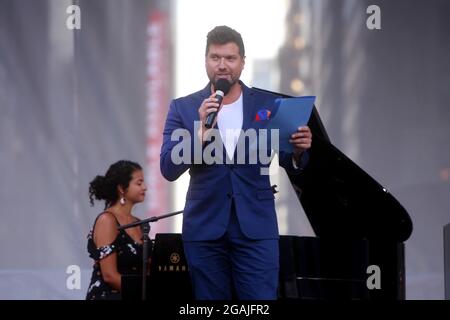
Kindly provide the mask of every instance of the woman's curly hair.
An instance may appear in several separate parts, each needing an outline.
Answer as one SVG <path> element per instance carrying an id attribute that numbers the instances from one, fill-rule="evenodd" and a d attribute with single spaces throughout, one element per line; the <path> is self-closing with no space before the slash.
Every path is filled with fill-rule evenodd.
<path id="1" fill-rule="evenodd" d="M 94 206 L 94 200 L 105 200 L 105 209 L 117 202 L 119 198 L 119 194 L 117 188 L 119 185 L 126 189 L 127 189 L 132 178 L 132 173 L 137 170 L 142 170 L 142 167 L 137 163 L 126 160 L 121 160 L 111 165 L 104 176 L 98 175 L 90 182 L 89 189 L 90 206 Z"/>

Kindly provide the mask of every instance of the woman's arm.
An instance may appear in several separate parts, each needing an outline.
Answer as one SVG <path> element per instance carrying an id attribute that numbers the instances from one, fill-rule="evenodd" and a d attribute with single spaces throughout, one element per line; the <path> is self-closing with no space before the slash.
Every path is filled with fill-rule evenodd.
<path id="1" fill-rule="evenodd" d="M 118 233 L 117 228 L 117 223 L 114 217 L 109 213 L 105 213 L 100 216 L 97 221 L 95 226 L 94 233 L 94 241 L 97 247 L 98 248 L 112 244 L 116 238 Z M 117 266 L 117 254 L 115 251 L 104 258 L 102 258 L 99 260 L 102 276 L 104 281 L 112 288 L 120 291 L 121 287 L 121 275 L 118 271 Z"/>

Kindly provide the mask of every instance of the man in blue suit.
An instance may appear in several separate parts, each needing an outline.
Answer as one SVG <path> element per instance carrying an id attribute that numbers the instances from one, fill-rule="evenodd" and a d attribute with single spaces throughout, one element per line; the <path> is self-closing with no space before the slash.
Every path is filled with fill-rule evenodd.
<path id="1" fill-rule="evenodd" d="M 219 26 L 208 32 L 205 59 L 206 70 L 210 83 L 202 90 L 171 102 L 165 125 L 160 160 L 161 172 L 166 179 L 173 181 L 188 169 L 191 177 L 185 203 L 182 235 L 194 292 L 197 299 L 227 300 L 235 296 L 239 299 L 249 300 L 260 299 L 277 299 L 279 260 L 278 240 L 279 236 L 274 201 L 274 196 L 267 171 L 270 164 L 260 160 L 251 161 L 251 145 L 256 146 L 251 136 L 244 133 L 253 129 L 259 139 L 259 129 L 264 129 L 277 96 L 248 88 L 239 79 L 245 64 L 245 52 L 241 34 L 227 26 Z M 293 153 L 279 153 L 279 164 L 291 174 L 301 174 L 308 160 L 307 150 L 311 145 L 312 136 L 309 127 L 302 127 L 292 134 Z M 225 79 L 232 85 L 229 93 L 225 95 L 222 107 L 217 102 L 215 92 L 218 79 Z M 212 128 L 208 129 L 204 126 L 207 115 L 212 112 L 219 112 Z M 189 143 L 180 149 L 180 132 L 184 132 L 183 139 Z M 263 151 L 270 155 L 270 140 L 267 149 Z M 209 148 L 214 143 L 223 149 Z M 204 158 L 205 154 L 212 156 L 214 161 Z M 261 144 L 256 149 L 260 155 Z"/>

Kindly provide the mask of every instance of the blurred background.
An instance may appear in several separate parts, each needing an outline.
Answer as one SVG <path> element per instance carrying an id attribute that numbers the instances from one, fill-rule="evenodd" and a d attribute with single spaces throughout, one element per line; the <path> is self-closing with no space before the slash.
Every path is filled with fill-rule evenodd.
<path id="1" fill-rule="evenodd" d="M 406 244 L 406 299 L 444 299 L 443 226 L 450 222 L 450 22 L 450 2 L 446 0 L 227 0 L 153 0 L 0 0 L 0 215 L 0 299 L 84 299 L 92 266 L 86 250 L 86 237 L 103 204 L 89 207 L 88 184 L 98 174 L 104 174 L 110 164 L 120 159 L 136 160 L 144 166 L 148 189 L 146 202 L 136 207 L 135 215 L 143 218 L 182 209 L 188 181 L 187 175 L 172 183 L 163 180 L 159 170 L 159 156 L 163 127 L 170 99 L 188 94 L 204 87 L 208 81 L 204 67 L 206 35 L 214 26 L 225 24 L 241 32 L 246 48 L 246 65 L 241 79 L 248 85 L 292 95 L 317 95 L 316 105 L 332 142 L 395 196 L 411 215 L 414 226 L 413 234 Z M 308 236 L 315 235 L 283 170 L 275 171 L 270 182 L 279 186 L 276 204 L 281 234 Z M 158 232 L 181 232 L 181 216 L 153 224 L 151 237 Z M 366 25 L 368 6 L 377 4 L 381 11 L 381 29 L 370 30 Z M 81 269 L 81 288 L 71 288 L 66 285 L 72 265 Z M 79 5 L 80 29 L 70 30 L 65 23 L 72 21 L 70 5 Z"/>

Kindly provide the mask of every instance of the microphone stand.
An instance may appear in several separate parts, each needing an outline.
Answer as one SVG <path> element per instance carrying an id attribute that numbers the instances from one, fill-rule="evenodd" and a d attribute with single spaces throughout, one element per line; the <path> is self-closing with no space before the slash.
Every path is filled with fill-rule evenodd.
<path id="1" fill-rule="evenodd" d="M 142 300 L 146 300 L 147 287 L 147 283 L 146 279 L 147 277 L 148 261 L 148 246 L 150 238 L 148 236 L 151 230 L 150 223 L 172 216 L 177 215 L 183 212 L 183 210 L 177 211 L 170 213 L 158 216 L 154 216 L 147 219 L 134 222 L 129 224 L 123 225 L 118 227 L 118 230 L 123 230 L 140 225 L 142 226 L 143 238 L 143 260 L 142 281 Z"/>

